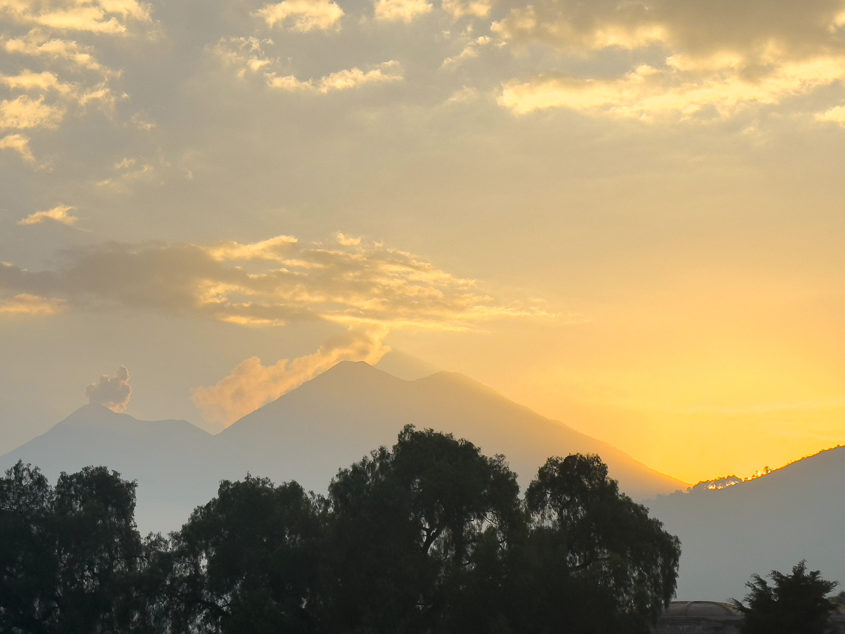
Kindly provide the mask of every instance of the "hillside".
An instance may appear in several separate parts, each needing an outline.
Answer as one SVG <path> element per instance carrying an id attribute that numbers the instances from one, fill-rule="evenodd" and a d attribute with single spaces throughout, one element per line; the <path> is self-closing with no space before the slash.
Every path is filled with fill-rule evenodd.
<path id="1" fill-rule="evenodd" d="M 839 447 L 802 459 L 762 477 L 714 491 L 702 490 L 659 497 L 647 504 L 670 532 L 677 534 L 683 543 L 678 594 L 679 599 L 714 600 L 722 601 L 731 597 L 741 598 L 746 592 L 744 585 L 752 573 L 766 574 L 773 569 L 787 571 L 801 559 L 806 559 L 810 569 L 820 569 L 826 578 L 845 582 L 845 549 L 843 545 L 843 528 L 845 524 L 845 505 L 842 501 L 842 493 L 845 488 L 845 447 Z"/>

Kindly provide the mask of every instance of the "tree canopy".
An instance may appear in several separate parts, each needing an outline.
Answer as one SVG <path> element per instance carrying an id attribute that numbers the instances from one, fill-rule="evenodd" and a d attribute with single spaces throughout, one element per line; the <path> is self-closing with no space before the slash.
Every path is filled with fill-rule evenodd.
<path id="1" fill-rule="evenodd" d="M 75 474 L 61 474 L 54 489 L 38 470 L 20 462 L 7 471 L 0 483 L 0 578 L 3 590 L 0 605 L 0 631 L 21 632 L 112 632 L 127 631 L 141 624 L 144 600 L 135 592 L 135 583 L 143 568 L 144 545 L 134 523 L 135 483 L 126 481 L 104 467 L 88 467 Z"/>
<path id="2" fill-rule="evenodd" d="M 574 454 L 564 458 L 550 458 L 541 468 L 526 492 L 526 505 L 532 529 L 528 545 L 533 595 L 541 598 L 535 612 L 537 631 L 555 631 L 556 624 L 563 622 L 577 624 L 573 629 L 580 632 L 647 632 L 674 594 L 680 551 L 679 539 L 664 531 L 659 521 L 649 516 L 647 509 L 619 492 L 617 483 L 608 477 L 607 468 L 598 457 Z M 578 601 L 555 603 L 554 596 L 578 596 Z"/>
<path id="3" fill-rule="evenodd" d="M 0 630 L 12 632 L 260 632 L 388 634 L 573 632 L 646 633 L 674 592 L 680 546 L 645 509 L 622 494 L 597 455 L 548 459 L 521 499 L 516 479 L 503 456 L 486 457 L 472 442 L 407 425 L 391 448 L 382 447 L 337 474 L 324 497 L 306 493 L 295 481 L 279 485 L 248 474 L 243 481 L 221 481 L 216 497 L 193 512 L 181 529 L 167 537 L 151 535 L 142 540 L 133 521 L 135 484 L 100 466 L 61 476 L 54 488 L 36 468 L 18 463 L 0 481 Z"/>
<path id="4" fill-rule="evenodd" d="M 829 615 L 835 608 L 834 603 L 826 597 L 839 583 L 822 579 L 820 571 L 808 571 L 804 560 L 792 567 L 791 575 L 774 570 L 767 576 L 773 581 L 771 585 L 757 573 L 746 584 L 749 590 L 743 602 L 733 600 L 735 607 L 741 611 L 744 617 L 742 629 L 743 634 L 825 634 L 828 630 Z"/>

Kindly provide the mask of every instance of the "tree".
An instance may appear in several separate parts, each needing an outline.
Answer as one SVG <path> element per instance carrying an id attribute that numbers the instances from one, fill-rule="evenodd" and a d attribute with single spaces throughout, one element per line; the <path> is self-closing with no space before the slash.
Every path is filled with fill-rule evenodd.
<path id="1" fill-rule="evenodd" d="M 772 586 L 758 574 L 754 574 L 746 584 L 749 591 L 743 602 L 733 599 L 733 604 L 744 616 L 742 632 L 746 634 L 823 634 L 827 631 L 829 615 L 835 608 L 832 602 L 825 598 L 839 583 L 823 579 L 819 571 L 807 571 L 806 562 L 802 560 L 792 568 L 791 574 L 785 574 L 773 569 L 768 576 L 772 582 Z"/>
<path id="2" fill-rule="evenodd" d="M 173 535 L 173 546 L 168 558 L 170 568 L 165 591 L 171 610 L 172 627 L 176 631 L 245 632 L 311 632 L 313 627 L 310 602 L 318 563 L 317 556 L 320 522 L 313 502 L 296 482 L 275 486 L 267 479 L 248 476 L 242 482 L 221 481 L 217 496 L 205 505 L 197 508 L 179 532 Z"/>
<path id="3" fill-rule="evenodd" d="M 123 632 L 131 629 L 142 619 L 143 601 L 133 590 L 133 580 L 141 571 L 143 563 L 143 545 L 134 520 L 136 482 L 124 481 L 118 473 L 101 466 L 84 468 L 77 473 L 60 475 L 56 485 L 52 516 L 52 530 L 58 564 L 58 575 L 55 595 L 58 609 L 56 621 L 61 631 L 98 632 Z"/>
<path id="4" fill-rule="evenodd" d="M 480 560 L 487 562 L 487 573 L 498 568 L 489 562 L 499 560 L 512 536 L 523 526 L 515 474 L 508 469 L 502 457 L 486 458 L 473 443 L 429 430 L 419 431 L 406 425 L 392 449 L 381 448 L 349 468 L 340 471 L 330 486 L 328 499 L 327 569 L 331 573 L 325 578 L 323 604 L 328 632 L 409 632 L 450 631 L 451 623 L 471 607 L 465 600 L 469 586 L 477 586 Z M 484 625 L 476 621 L 474 631 L 484 631 Z"/>
<path id="5" fill-rule="evenodd" d="M 607 468 L 598 457 L 575 454 L 564 458 L 549 458 L 527 490 L 526 503 L 531 521 L 531 531 L 525 552 L 527 571 L 523 571 L 524 587 L 530 593 L 523 601 L 532 606 L 533 632 L 558 631 L 563 622 L 577 632 L 647 632 L 674 594 L 680 551 L 679 539 L 664 531 L 660 522 L 648 515 L 647 509 L 619 492 L 617 483 L 608 477 Z"/>
<path id="6" fill-rule="evenodd" d="M 52 545 L 53 541 L 50 521 L 53 502 L 53 490 L 45 476 L 36 468 L 18 461 L 0 480 L 0 589 L 0 632 L 46 632 L 56 609 L 54 594 L 58 563 Z"/>
<path id="7" fill-rule="evenodd" d="M 54 490 L 37 468 L 17 462 L 0 482 L 0 579 L 3 592 L 0 602 L 0 630 L 16 632 L 124 632 L 134 630 L 143 620 L 143 600 L 133 589 L 135 576 L 142 571 L 142 542 L 134 524 L 135 484 L 121 479 L 118 473 L 109 471 L 104 467 L 88 467 L 75 474 L 61 474 Z"/>

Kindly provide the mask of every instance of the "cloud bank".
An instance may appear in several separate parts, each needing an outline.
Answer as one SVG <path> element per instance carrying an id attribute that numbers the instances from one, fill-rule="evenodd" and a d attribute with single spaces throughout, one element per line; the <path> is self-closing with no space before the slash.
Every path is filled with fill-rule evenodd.
<path id="1" fill-rule="evenodd" d="M 548 316 L 540 307 L 518 301 L 503 301 L 482 290 L 478 281 L 457 277 L 410 253 L 352 236 L 337 233 L 331 241 L 304 243 L 293 236 L 281 235 L 250 243 L 231 241 L 209 244 L 105 244 L 72 251 L 63 269 L 33 272 L 9 263 L 0 263 L 0 290 L 19 294 L 9 303 L 8 313 L 16 306 L 47 315 L 60 309 L 106 311 L 113 309 L 149 310 L 208 318 L 249 327 L 271 327 L 304 320 L 322 320 L 344 326 L 348 334 L 325 342 L 314 354 L 265 365 L 256 357 L 245 360 L 214 386 L 196 388 L 192 399 L 208 421 L 227 425 L 343 360 L 377 362 L 386 351 L 385 337 L 396 328 L 462 332 L 490 319 Z M 115 378 L 106 377 L 88 390 L 90 398 L 114 408 L 128 403 L 128 374 L 122 369 Z"/>
<path id="2" fill-rule="evenodd" d="M 845 20 L 845 5 L 841 1 L 815 0 L 798 5 L 784 0 L 766 1 L 758 0 L 703 2 L 699 0 L 650 0 L 634 3 L 617 0 L 582 3 L 571 0 L 544 0 L 528 5 L 515 4 L 491 28 L 494 33 L 515 48 L 547 47 L 574 58 L 602 60 L 623 50 L 634 63 L 621 74 L 568 74 L 551 67 L 542 74 L 503 81 L 499 104 L 519 115 L 550 108 L 565 108 L 596 116 L 649 119 L 664 116 L 687 118 L 702 112 L 725 120 L 749 105 L 772 106 L 845 80 L 845 42 L 841 33 Z"/>
<path id="3" fill-rule="evenodd" d="M 319 319 L 351 327 L 414 328 L 461 332 L 476 322 L 497 318 L 536 316 L 544 314 L 537 307 L 516 301 L 504 302 L 483 291 L 478 281 L 457 277 L 410 253 L 375 242 L 352 239 L 339 233 L 332 241 L 304 243 L 287 234 L 251 243 L 221 242 L 208 245 L 161 243 L 127 244 L 118 242 L 71 250 L 63 268 L 34 272 L 8 263 L 0 263 L 0 290 L 49 297 L 65 301 L 70 309 L 103 310 L 112 307 L 155 310 L 200 316 L 248 326 L 277 326 L 294 321 Z"/>

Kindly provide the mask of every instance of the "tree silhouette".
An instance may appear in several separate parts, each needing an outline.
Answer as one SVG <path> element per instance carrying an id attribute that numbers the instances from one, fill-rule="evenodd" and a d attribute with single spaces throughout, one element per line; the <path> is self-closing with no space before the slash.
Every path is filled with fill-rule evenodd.
<path id="1" fill-rule="evenodd" d="M 527 551 L 531 573 L 527 584 L 534 598 L 535 631 L 554 631 L 563 622 L 580 632 L 647 632 L 674 594 L 680 551 L 679 539 L 664 531 L 660 522 L 648 515 L 647 509 L 619 492 L 617 482 L 608 477 L 607 468 L 598 457 L 575 454 L 564 458 L 550 458 L 542 468 L 526 492 L 526 505 L 533 525 Z M 555 597 L 567 597 L 564 601 L 555 601 Z"/>
<path id="2" fill-rule="evenodd" d="M 174 629 L 178 631 L 250 632 L 310 632 L 312 627 L 308 605 L 317 569 L 316 550 L 320 527 L 314 504 L 297 483 L 274 486 L 268 479 L 249 476 L 238 482 L 221 481 L 217 496 L 205 505 L 196 509 L 182 529 L 174 535 L 166 590 Z"/>
<path id="3" fill-rule="evenodd" d="M 549 633 L 563 631 L 612 634 L 646 632 L 675 589 L 679 545 L 646 510 L 622 494 L 598 457 L 576 455 L 547 461 L 521 501 L 516 478 L 502 456 L 488 457 L 469 441 L 407 425 L 391 448 L 380 448 L 336 475 L 325 498 L 306 494 L 295 481 L 277 486 L 267 479 L 247 475 L 243 481 L 221 481 L 216 497 L 194 511 L 178 533 L 141 539 L 134 524 L 135 485 L 104 467 L 88 467 L 74 474 L 61 474 L 54 489 L 37 469 L 18 463 L 0 479 L 0 631 L 17 633 L 92 632 L 289 632 L 295 634 L 354 634 Z"/>
<path id="4" fill-rule="evenodd" d="M 769 575 L 773 585 L 755 573 L 746 584 L 749 590 L 743 602 L 733 600 L 734 606 L 743 613 L 744 619 L 742 629 L 743 634 L 823 634 L 827 631 L 829 615 L 835 608 L 832 602 L 826 599 L 826 595 L 837 586 L 837 582 L 823 579 L 819 571 L 807 571 L 806 562 L 802 560 L 792 568 L 791 574 L 785 574 L 773 569 Z"/>
<path id="5" fill-rule="evenodd" d="M 56 609 L 54 598 L 58 563 L 52 545 L 51 514 L 53 502 L 53 490 L 46 478 L 38 469 L 18 461 L 0 480 L 0 586 L 2 593 L 0 604 L 0 631 L 48 632 Z"/>
<path id="6" fill-rule="evenodd" d="M 19 462 L 0 481 L 0 565 L 4 598 L 0 603 L 0 623 L 2 631 L 47 632 L 128 632 L 142 621 L 142 599 L 133 589 L 133 580 L 143 567 L 143 545 L 134 523 L 135 483 L 126 481 L 104 467 L 88 467 L 75 474 L 61 474 L 54 490 L 37 469 Z"/>
<path id="7" fill-rule="evenodd" d="M 482 549 L 486 558 L 497 559 L 521 521 L 516 480 L 502 458 L 486 458 L 472 443 L 428 430 L 418 431 L 407 425 L 391 450 L 382 448 L 338 474 L 329 487 L 328 567 L 332 572 L 324 597 L 329 632 L 414 632 L 441 631 L 463 608 L 459 605 L 465 589 L 476 582 L 473 577 Z"/>

